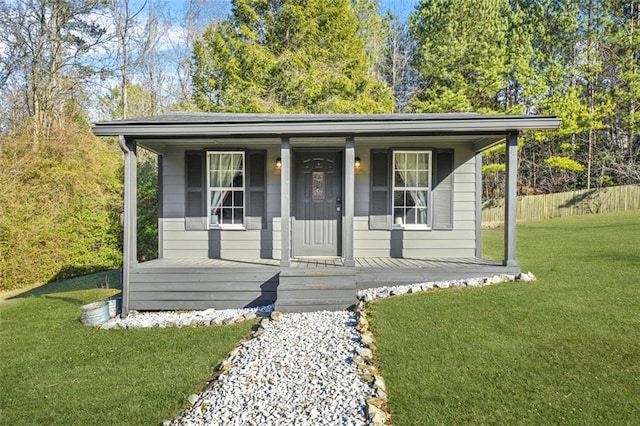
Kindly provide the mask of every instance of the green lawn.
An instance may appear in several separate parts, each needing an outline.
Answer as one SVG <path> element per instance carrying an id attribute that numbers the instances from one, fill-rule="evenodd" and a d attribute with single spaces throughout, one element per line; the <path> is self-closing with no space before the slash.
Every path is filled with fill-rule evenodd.
<path id="1" fill-rule="evenodd" d="M 376 301 L 370 310 L 383 374 L 388 385 L 394 424 L 526 423 L 635 424 L 640 417 L 640 211 L 554 220 L 519 225 L 518 254 L 523 269 L 535 272 L 538 282 L 503 284 L 491 287 L 439 291 Z M 177 415 L 189 394 L 200 390 L 212 369 L 234 345 L 248 335 L 252 323 L 220 327 L 177 329 L 97 330 L 80 325 L 81 304 L 108 298 L 119 290 L 97 288 L 102 284 L 115 281 L 113 273 L 103 273 L 38 288 L 9 300 L 0 300 L 0 424 L 154 424 Z M 501 258 L 501 229 L 485 233 L 486 256 Z"/>
<path id="2" fill-rule="evenodd" d="M 176 329 L 101 330 L 82 326 L 78 320 L 82 304 L 108 298 L 119 290 L 97 288 L 108 279 L 113 283 L 114 273 L 102 273 L 37 288 L 9 300 L 0 300 L 0 424 L 12 425 L 37 424 L 89 425 L 94 424 L 140 425 L 157 423 L 174 416 L 187 405 L 186 398 L 189 394 L 200 391 L 215 365 L 222 360 L 228 351 L 249 334 L 252 322 L 229 326 Z"/>
<path id="3" fill-rule="evenodd" d="M 539 280 L 534 283 L 511 283 L 482 288 L 437 291 L 382 300 L 370 306 L 373 330 L 377 340 L 380 366 L 388 386 L 393 425 L 458 424 L 638 424 L 640 420 L 640 211 L 624 213 L 593 215 L 518 225 L 518 257 L 523 270 L 531 270 Z M 502 233 L 500 229 L 484 233 L 486 256 L 496 258 L 501 256 Z"/>

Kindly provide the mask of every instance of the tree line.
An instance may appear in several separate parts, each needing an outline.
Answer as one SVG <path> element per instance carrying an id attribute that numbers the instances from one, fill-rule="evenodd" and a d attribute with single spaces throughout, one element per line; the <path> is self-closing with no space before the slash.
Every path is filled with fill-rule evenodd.
<path id="1" fill-rule="evenodd" d="M 0 277 L 4 287 L 48 277 L 54 269 L 64 270 L 67 252 L 91 254 L 118 247 L 121 182 L 109 167 L 93 166 L 85 147 L 93 147 L 102 164 L 114 165 L 119 153 L 115 143 L 94 140 L 87 124 L 91 120 L 153 115 L 174 111 L 316 113 L 477 112 L 487 114 L 537 114 L 561 116 L 563 124 L 557 132 L 523 134 L 520 140 L 520 186 L 527 194 L 640 182 L 640 0 L 420 0 L 405 21 L 383 10 L 375 0 L 233 0 L 229 11 L 224 2 L 213 0 L 187 0 L 179 11 L 162 0 L 1 0 L 0 7 Z M 39 226 L 39 219 L 75 216 L 80 223 L 104 223 L 105 235 L 102 241 L 62 244 L 46 274 L 25 276 L 18 257 L 29 248 L 46 245 L 51 238 L 75 232 L 53 220 Z M 497 147 L 484 154 L 484 198 L 501 197 L 504 177 L 504 148 Z M 156 190 L 147 180 L 154 174 L 154 157 L 146 156 L 143 164 L 141 200 L 152 209 Z M 55 151 L 70 170 L 49 169 L 45 160 Z M 66 175 L 68 184 L 52 190 L 48 172 Z M 100 188 L 99 204 L 85 210 L 72 207 L 87 200 Z M 96 188 L 81 186 L 82 172 L 91 165 Z M 16 243 L 24 229 L 44 229 L 48 232 L 33 232 L 33 241 Z M 153 217 L 141 220 L 143 235 L 153 235 Z M 110 254 L 95 266 L 103 268 L 120 261 Z M 101 220 L 93 216 L 107 211 Z"/>

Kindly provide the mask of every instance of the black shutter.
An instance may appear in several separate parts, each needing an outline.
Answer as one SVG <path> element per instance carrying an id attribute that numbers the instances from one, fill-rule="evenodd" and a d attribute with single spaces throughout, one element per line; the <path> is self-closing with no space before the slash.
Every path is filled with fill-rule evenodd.
<path id="1" fill-rule="evenodd" d="M 205 198 L 204 170 L 205 166 L 204 155 L 203 151 L 185 151 L 185 179 L 186 183 L 185 218 L 185 230 L 203 230 L 207 228 L 206 219 Z"/>
<path id="2" fill-rule="evenodd" d="M 391 183 L 390 174 L 390 160 L 391 154 L 389 150 L 371 150 L 371 179 L 370 206 L 369 225 L 369 229 L 381 229 L 386 230 L 391 229 L 392 225 L 390 187 Z"/>
<path id="3" fill-rule="evenodd" d="M 248 151 L 246 155 L 247 163 L 246 169 L 248 170 L 246 199 L 247 205 L 245 212 L 246 218 L 245 223 L 246 229 L 264 229 L 266 224 L 266 155 L 265 151 Z"/>
<path id="4" fill-rule="evenodd" d="M 433 192 L 433 212 L 432 229 L 437 230 L 453 230 L 453 201 L 454 187 L 453 182 L 454 160 L 454 154 L 453 150 L 434 150 Z"/>

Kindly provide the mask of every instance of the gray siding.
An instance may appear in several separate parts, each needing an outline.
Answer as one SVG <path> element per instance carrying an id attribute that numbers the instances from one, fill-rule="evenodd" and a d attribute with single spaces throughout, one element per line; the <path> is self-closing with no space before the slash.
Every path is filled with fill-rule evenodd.
<path id="1" fill-rule="evenodd" d="M 471 257 L 475 255 L 475 153 L 472 143 L 456 143 L 454 157 L 454 183 L 453 230 L 439 231 L 407 230 L 394 234 L 394 256 L 398 256 L 398 246 L 403 257 Z M 207 230 L 185 230 L 184 216 L 185 212 L 185 151 L 208 147 L 218 149 L 238 149 L 231 144 L 217 143 L 208 145 L 166 146 L 163 158 L 163 179 L 164 183 L 162 229 L 164 258 L 210 258 L 210 236 Z M 452 143 L 432 140 L 425 142 L 419 138 L 397 138 L 390 141 L 378 138 L 357 138 L 355 142 L 355 155 L 361 158 L 362 166 L 355 170 L 354 219 L 354 257 L 387 257 L 392 255 L 392 231 L 369 230 L 370 166 L 370 149 L 394 146 L 402 148 L 452 148 Z M 279 140 L 270 140 L 268 145 L 253 140 L 251 149 L 266 149 L 267 186 L 266 190 L 267 228 L 262 230 L 225 230 L 219 232 L 219 251 L 222 258 L 280 258 L 281 237 L 280 232 L 280 170 L 275 168 L 275 159 L 280 156 Z M 248 141 L 238 141 L 245 148 Z M 338 137 L 336 145 L 342 141 Z"/>
<path id="2" fill-rule="evenodd" d="M 210 258 L 210 241 L 209 232 L 205 230 L 185 230 L 185 165 L 185 151 L 209 147 L 213 149 L 226 149 L 223 145 L 213 144 L 208 146 L 170 147 L 166 148 L 163 158 L 163 180 L 164 184 L 163 203 L 163 218 L 161 218 L 163 233 L 163 258 Z M 221 258 L 279 258 L 280 236 L 275 234 L 280 231 L 280 173 L 275 167 L 275 160 L 279 155 L 279 146 L 258 146 L 251 146 L 251 149 L 266 149 L 267 186 L 266 190 L 267 218 L 267 228 L 262 230 L 223 230 L 218 234 Z M 239 149 L 230 145 L 227 149 Z"/>
<path id="3" fill-rule="evenodd" d="M 356 171 L 355 215 L 354 222 L 354 248 L 356 257 L 387 257 L 392 255 L 392 243 L 394 245 L 393 255 L 397 256 L 399 247 L 403 257 L 415 258 L 434 257 L 469 257 L 475 255 L 475 152 L 471 144 L 456 144 L 454 155 L 454 187 L 453 230 L 440 231 L 426 230 L 405 230 L 394 235 L 394 239 L 401 234 L 401 239 L 392 242 L 392 231 L 378 230 L 369 230 L 370 171 L 369 167 L 370 149 L 381 148 L 381 141 L 373 139 L 357 139 L 356 144 L 356 154 L 363 160 L 361 168 Z M 430 142 L 426 145 L 415 138 L 407 138 L 403 141 L 399 140 L 392 145 L 404 148 L 451 148 L 451 144 Z M 388 141 L 383 147 L 390 147 Z"/>

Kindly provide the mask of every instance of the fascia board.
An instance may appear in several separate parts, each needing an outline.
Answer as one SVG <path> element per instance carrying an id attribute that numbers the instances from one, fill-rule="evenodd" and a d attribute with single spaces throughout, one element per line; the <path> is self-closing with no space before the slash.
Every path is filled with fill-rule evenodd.
<path id="1" fill-rule="evenodd" d="M 377 121 L 310 122 L 285 122 L 243 123 L 207 124 L 173 123 L 149 124 L 143 123 L 127 124 L 123 123 L 97 124 L 93 126 L 93 133 L 98 136 L 107 136 L 124 135 L 134 137 L 168 137 L 191 136 L 226 137 L 241 136 L 259 136 L 309 135 L 353 135 L 398 134 L 461 133 L 478 132 L 508 132 L 526 130 L 541 130 L 558 128 L 562 120 L 555 117 L 505 117 L 454 119 L 443 120 Z"/>

